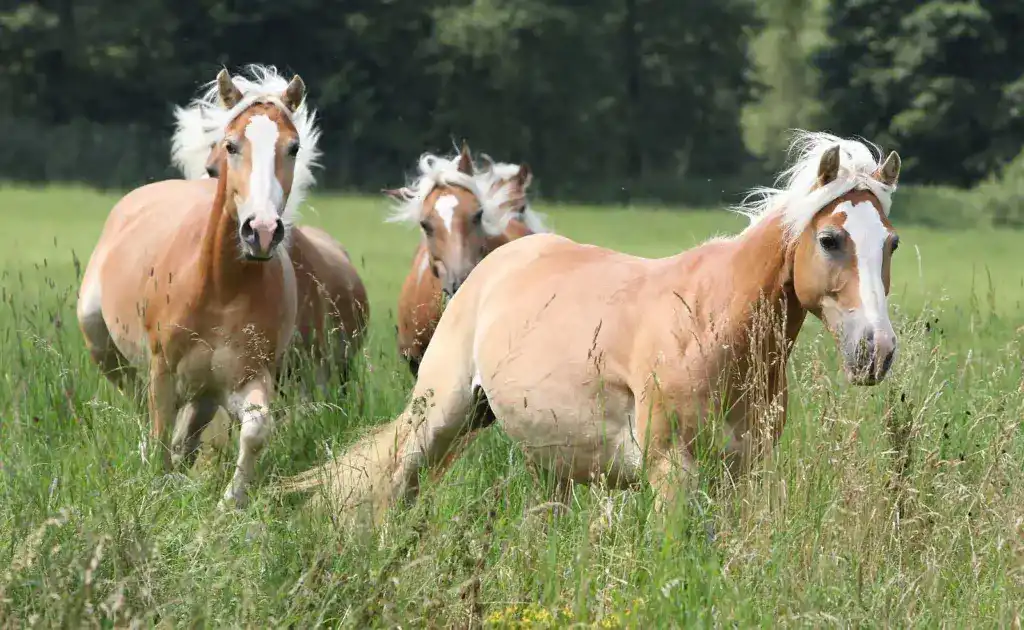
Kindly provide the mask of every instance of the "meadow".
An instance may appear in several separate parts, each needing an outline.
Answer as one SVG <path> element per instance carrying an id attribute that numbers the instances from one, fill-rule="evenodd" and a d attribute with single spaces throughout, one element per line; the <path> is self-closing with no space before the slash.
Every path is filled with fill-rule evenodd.
<path id="1" fill-rule="evenodd" d="M 74 315 L 77 280 L 116 196 L 78 188 L 33 189 L 0 188 L 0 224 L 7 242 L 0 255 L 0 627 L 281 627 L 601 627 L 784 626 L 1017 627 L 1024 603 L 1024 462 L 1022 357 L 1024 281 L 1019 232 L 982 227 L 952 230 L 900 223 L 901 214 L 924 215 L 926 208 L 903 209 L 897 192 L 892 218 L 903 243 L 893 262 L 891 307 L 902 350 L 890 378 L 875 388 L 852 388 L 839 371 L 833 341 L 815 320 L 806 325 L 789 366 L 792 390 L 788 425 L 774 453 L 747 478 L 716 485 L 665 515 L 654 511 L 651 491 L 611 492 L 597 486 L 576 488 L 572 510 L 555 517 L 548 483 L 529 474 L 517 449 L 497 430 L 490 430 L 446 476 L 425 485 L 419 502 L 390 516 L 380 528 L 346 527 L 270 490 L 276 478 L 299 472 L 337 452 L 361 430 L 399 413 L 412 380 L 396 355 L 393 309 L 418 236 L 407 226 L 384 224 L 382 199 L 315 194 L 303 220 L 324 227 L 348 248 L 369 289 L 373 327 L 352 387 L 303 400 L 289 382 L 276 406 L 277 426 L 259 465 L 252 504 L 244 512 L 219 514 L 214 507 L 230 474 L 237 446 L 226 424 L 214 425 L 199 463 L 186 475 L 165 475 L 144 449 L 148 428 L 143 402 L 126 399 L 104 380 L 87 357 Z M 538 203 L 556 231 L 576 239 L 650 257 L 671 255 L 710 236 L 739 231 L 745 220 L 722 211 L 655 208 L 603 209 Z M 708 540 L 702 519 L 712 518 L 718 537 Z"/>

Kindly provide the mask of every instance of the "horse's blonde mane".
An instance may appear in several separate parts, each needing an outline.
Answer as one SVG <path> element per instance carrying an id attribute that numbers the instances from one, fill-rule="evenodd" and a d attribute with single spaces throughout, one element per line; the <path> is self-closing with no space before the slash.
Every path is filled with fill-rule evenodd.
<path id="1" fill-rule="evenodd" d="M 283 218 L 289 224 L 298 217 L 298 209 L 315 180 L 311 170 L 317 166 L 321 154 L 317 144 L 321 133 L 316 125 L 316 112 L 307 106 L 306 99 L 292 112 L 279 100 L 289 83 L 273 66 L 250 64 L 244 68 L 244 74 L 232 76 L 232 81 L 244 97 L 231 109 L 225 109 L 220 102 L 217 81 L 213 80 L 203 86 L 203 91 L 186 106 L 175 108 L 176 129 L 172 137 L 171 148 L 172 163 L 182 172 L 186 179 L 200 179 L 207 176 L 206 167 L 211 150 L 221 140 L 228 125 L 238 116 L 256 102 L 267 102 L 276 105 L 287 115 L 297 130 L 300 142 L 291 191 Z"/>
<path id="2" fill-rule="evenodd" d="M 765 218 L 781 214 L 787 241 L 797 238 L 810 223 L 818 212 L 830 202 L 854 189 L 867 189 L 878 198 L 884 213 L 888 217 L 891 207 L 891 197 L 896 187 L 885 184 L 874 176 L 882 166 L 882 154 L 877 146 L 867 141 L 841 138 L 827 133 L 797 130 L 789 148 L 789 155 L 796 155 L 794 163 L 780 174 L 776 181 L 777 188 L 765 187 L 752 189 L 740 205 L 732 210 L 748 217 L 752 226 Z M 839 173 L 835 180 L 824 187 L 815 188 L 821 159 L 824 152 L 835 145 L 840 146 Z"/>
<path id="3" fill-rule="evenodd" d="M 476 178 L 481 182 L 481 189 L 489 195 L 493 188 L 496 192 L 504 189 L 511 185 L 511 181 L 519 172 L 521 165 L 512 163 L 490 161 L 490 169 L 477 172 Z M 534 233 L 545 233 L 551 230 L 546 224 L 544 215 L 534 210 L 524 190 L 524 205 L 521 212 L 520 220 Z M 495 190 L 495 184 L 503 184 Z M 504 192 L 507 197 L 509 192 Z"/>
<path id="4" fill-rule="evenodd" d="M 492 194 L 478 174 L 470 175 L 458 170 L 459 154 L 452 157 L 444 157 L 425 152 L 418 161 L 418 175 L 411 183 L 396 192 L 397 202 L 391 209 L 387 221 L 415 224 L 422 220 L 424 213 L 423 203 L 427 196 L 438 186 L 456 186 L 466 189 L 477 198 L 483 211 L 482 222 L 485 232 L 493 236 L 499 235 L 504 231 L 513 214 L 505 210 L 504 204 L 508 199 L 508 191 L 504 186 Z"/>

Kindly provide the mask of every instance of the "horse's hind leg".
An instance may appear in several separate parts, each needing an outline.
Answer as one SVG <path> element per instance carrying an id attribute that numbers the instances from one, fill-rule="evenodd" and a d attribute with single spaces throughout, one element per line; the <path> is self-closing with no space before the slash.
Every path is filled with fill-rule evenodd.
<path id="1" fill-rule="evenodd" d="M 474 393 L 475 397 L 474 403 L 469 412 L 468 421 L 461 432 L 451 442 L 443 453 L 440 463 L 434 467 L 431 473 L 431 479 L 436 480 L 443 476 L 470 445 L 474 441 L 478 438 L 481 431 L 493 424 L 495 417 L 482 390 L 478 387 Z"/>
<path id="2" fill-rule="evenodd" d="M 99 279 L 87 277 L 83 282 L 76 309 L 80 328 L 91 358 L 99 367 L 104 375 L 127 395 L 134 395 L 137 383 L 136 371 L 118 349 L 114 343 L 101 309 L 101 293 Z"/>
<path id="3" fill-rule="evenodd" d="M 219 406 L 217 399 L 206 397 L 200 397 L 187 404 L 179 413 L 175 425 L 171 443 L 172 449 L 172 463 L 175 467 L 180 466 L 191 467 L 194 463 L 203 431 L 213 418 Z"/>
<path id="4" fill-rule="evenodd" d="M 476 430 L 490 424 L 494 419 L 481 389 L 473 385 L 471 374 L 467 374 L 465 367 L 448 364 L 447 369 L 432 369 L 429 377 L 423 377 L 418 380 L 413 397 L 399 421 L 411 423 L 413 430 L 406 439 L 399 455 L 399 463 L 392 477 L 391 500 L 412 500 L 419 492 L 419 473 L 422 468 L 435 469 L 449 467 L 472 438 Z"/>

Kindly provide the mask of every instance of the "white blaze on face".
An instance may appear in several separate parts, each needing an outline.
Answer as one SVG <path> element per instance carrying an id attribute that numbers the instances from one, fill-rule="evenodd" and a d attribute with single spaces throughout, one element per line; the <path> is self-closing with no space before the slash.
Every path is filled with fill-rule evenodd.
<path id="1" fill-rule="evenodd" d="M 276 175 L 276 151 L 279 132 L 277 125 L 265 115 L 258 115 L 251 118 L 245 129 L 245 136 L 251 146 L 251 169 L 249 187 L 249 197 L 243 201 L 239 209 L 240 219 L 254 217 L 254 221 L 277 221 L 284 206 L 284 191 Z"/>
<path id="2" fill-rule="evenodd" d="M 454 214 L 455 209 L 459 203 L 458 198 L 454 195 L 447 194 L 439 197 L 435 204 L 435 210 L 442 220 L 447 231 L 451 234 Z"/>
<path id="3" fill-rule="evenodd" d="M 886 241 L 890 234 L 882 222 L 877 209 L 871 202 L 863 201 L 856 204 L 846 201 L 836 207 L 833 214 L 845 213 L 846 219 L 843 225 L 853 242 L 857 263 L 857 269 L 863 315 L 874 329 L 884 330 L 891 334 L 892 328 L 887 309 L 887 298 L 882 278 L 883 254 Z"/>

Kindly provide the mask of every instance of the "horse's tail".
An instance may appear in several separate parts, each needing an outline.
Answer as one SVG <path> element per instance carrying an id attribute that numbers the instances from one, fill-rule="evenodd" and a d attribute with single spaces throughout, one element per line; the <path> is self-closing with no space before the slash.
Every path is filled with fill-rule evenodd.
<path id="1" fill-rule="evenodd" d="M 399 463 L 399 454 L 411 430 L 411 424 L 403 416 L 376 429 L 360 439 L 343 454 L 324 464 L 278 482 L 276 491 L 282 495 L 321 489 L 311 500 L 315 504 L 327 503 L 336 511 L 345 511 L 349 509 L 369 505 L 377 513 L 386 506 L 390 497 L 392 477 Z"/>

